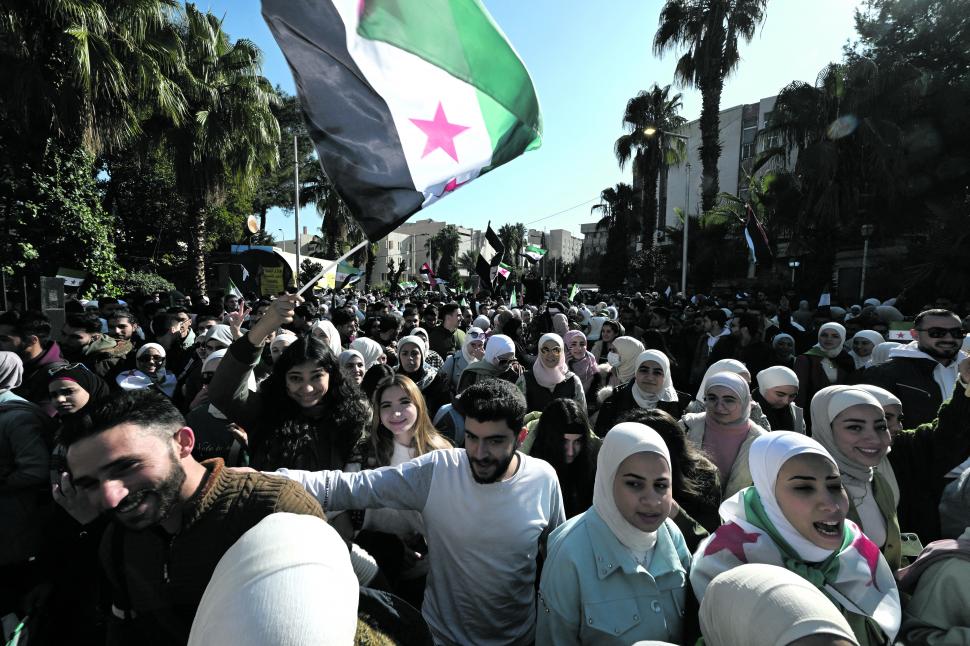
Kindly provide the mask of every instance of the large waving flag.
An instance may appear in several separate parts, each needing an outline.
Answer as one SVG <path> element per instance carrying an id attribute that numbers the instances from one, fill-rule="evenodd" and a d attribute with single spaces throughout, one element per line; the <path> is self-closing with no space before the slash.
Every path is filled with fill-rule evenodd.
<path id="1" fill-rule="evenodd" d="M 744 236 L 752 258 L 757 265 L 770 264 L 773 259 L 766 233 L 755 215 L 751 205 L 746 205 L 747 214 L 744 231 Z"/>
<path id="2" fill-rule="evenodd" d="M 545 256 L 548 251 L 537 245 L 527 244 L 523 253 L 519 254 L 527 259 L 530 263 L 535 264 Z"/>
<path id="3" fill-rule="evenodd" d="M 384 236 L 418 210 L 486 172 L 541 144 L 541 118 L 537 97 L 526 67 L 479 0 L 262 0 L 262 12 L 292 70 L 307 124 L 325 172 L 370 240 Z"/>

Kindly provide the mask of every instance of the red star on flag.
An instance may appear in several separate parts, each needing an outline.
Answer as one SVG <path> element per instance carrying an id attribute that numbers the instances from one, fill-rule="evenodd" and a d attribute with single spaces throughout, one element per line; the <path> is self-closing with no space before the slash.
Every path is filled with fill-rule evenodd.
<path id="1" fill-rule="evenodd" d="M 756 533 L 747 533 L 738 525 L 732 522 L 724 525 L 717 529 L 711 540 L 707 545 L 704 552 L 704 556 L 711 555 L 723 550 L 728 550 L 742 563 L 748 563 L 743 547 L 744 543 L 755 543 L 760 535 Z"/>
<path id="2" fill-rule="evenodd" d="M 440 100 L 433 120 L 427 120 L 411 118 L 410 121 L 423 131 L 428 138 L 422 155 L 422 159 L 435 150 L 440 148 L 451 157 L 454 161 L 458 161 L 457 154 L 454 143 L 454 137 L 470 128 L 448 122 Z"/>

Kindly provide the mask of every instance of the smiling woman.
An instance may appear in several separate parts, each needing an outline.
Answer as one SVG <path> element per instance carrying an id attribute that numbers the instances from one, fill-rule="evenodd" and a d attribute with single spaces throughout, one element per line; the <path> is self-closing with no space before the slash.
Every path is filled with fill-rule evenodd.
<path id="1" fill-rule="evenodd" d="M 725 523 L 698 548 L 690 574 L 690 581 L 696 596 L 703 603 L 708 586 L 719 574 L 746 563 L 759 563 L 787 568 L 821 589 L 845 616 L 860 645 L 891 643 L 899 629 L 901 618 L 900 600 L 891 569 L 879 550 L 855 524 L 847 520 L 848 501 L 841 483 L 837 462 L 821 444 L 799 433 L 779 431 L 761 436 L 752 444 L 749 457 L 753 484 L 721 504 L 720 514 Z"/>

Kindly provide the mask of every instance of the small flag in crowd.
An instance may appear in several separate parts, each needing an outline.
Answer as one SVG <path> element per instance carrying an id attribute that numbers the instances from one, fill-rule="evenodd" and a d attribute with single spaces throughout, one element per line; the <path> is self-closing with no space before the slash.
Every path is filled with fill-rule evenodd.
<path id="1" fill-rule="evenodd" d="M 510 297 L 509 302 L 509 307 L 513 308 L 518 306 L 518 301 L 515 287 L 513 286 Z"/>
<path id="2" fill-rule="evenodd" d="M 423 281 L 429 283 L 430 287 L 433 288 L 436 286 L 436 278 L 434 273 L 429 263 L 425 262 L 420 269 L 420 273 Z"/>
<path id="3" fill-rule="evenodd" d="M 575 299 L 575 297 L 579 291 L 578 286 L 575 282 L 571 288 L 567 299 L 571 301 Z"/>
<path id="4" fill-rule="evenodd" d="M 480 278 L 481 287 L 485 287 L 491 290 L 493 285 L 494 278 L 498 271 L 498 267 L 504 256 L 505 248 L 499 237 L 491 227 L 489 222 L 486 230 L 485 239 L 476 266 L 476 271 Z"/>
<path id="5" fill-rule="evenodd" d="M 335 283 L 337 286 L 337 291 L 343 290 L 346 286 L 351 285 L 359 281 L 363 275 L 363 271 L 346 262 L 341 262 L 336 269 L 335 274 Z"/>
<path id="6" fill-rule="evenodd" d="M 772 255 L 766 234 L 761 224 L 756 217 L 750 204 L 746 204 L 747 212 L 747 218 L 745 224 L 744 236 L 750 251 L 751 257 L 756 264 L 763 264 L 770 263 L 772 259 Z"/>
<path id="7" fill-rule="evenodd" d="M 394 0 L 262 0 L 262 14 L 291 67 L 300 102 L 323 169 L 370 241 L 380 239 L 412 215 L 460 186 L 540 145 L 542 128 L 539 104 L 529 73 L 480 0 L 427 0 L 416 2 Z"/>
<path id="8" fill-rule="evenodd" d="M 548 251 L 536 245 L 529 244 L 526 247 L 524 252 L 520 254 L 534 264 L 538 262 Z"/>
<path id="9" fill-rule="evenodd" d="M 507 280 L 511 273 L 513 268 L 502 261 L 498 266 L 496 270 L 497 276 Z"/>
<path id="10" fill-rule="evenodd" d="M 243 299 L 243 294 L 237 287 L 229 276 L 228 281 L 227 295 L 232 295 L 237 297 L 237 299 Z"/>

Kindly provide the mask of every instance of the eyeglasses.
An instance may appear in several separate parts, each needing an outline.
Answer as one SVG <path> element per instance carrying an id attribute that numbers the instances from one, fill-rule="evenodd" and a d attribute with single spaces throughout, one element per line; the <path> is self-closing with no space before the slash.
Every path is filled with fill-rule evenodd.
<path id="1" fill-rule="evenodd" d="M 917 328 L 917 331 L 926 332 L 930 338 L 939 339 L 944 338 L 948 335 L 955 339 L 964 339 L 968 334 L 960 327 L 947 328 L 937 327 L 931 327 L 929 328 Z"/>
<path id="2" fill-rule="evenodd" d="M 561 354 L 562 350 L 560 347 L 557 346 L 553 347 L 544 347 L 539 350 L 543 354 Z"/>
<path id="3" fill-rule="evenodd" d="M 156 363 L 160 364 L 165 363 L 165 357 L 153 355 L 145 355 L 136 358 L 138 362 L 147 362 Z"/>

